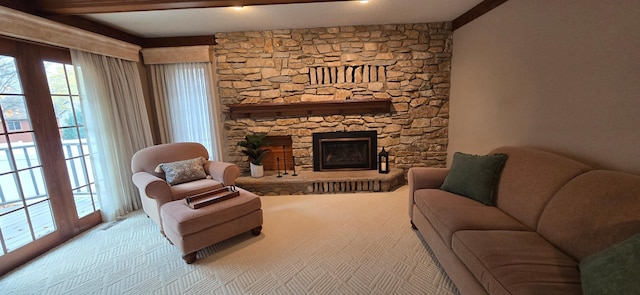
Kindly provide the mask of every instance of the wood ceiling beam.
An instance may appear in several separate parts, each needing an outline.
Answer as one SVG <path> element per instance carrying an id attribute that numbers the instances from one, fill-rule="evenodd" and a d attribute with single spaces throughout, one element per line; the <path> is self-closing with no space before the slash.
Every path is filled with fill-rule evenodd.
<path id="1" fill-rule="evenodd" d="M 208 0 L 197 1 L 191 0 L 72 0 L 34 0 L 34 5 L 39 10 L 46 13 L 64 15 L 121 12 L 163 10 L 175 9 L 198 8 L 226 7 L 237 6 L 261 5 L 278 4 L 288 4 L 322 2 L 329 2 L 348 1 L 346 0 Z"/>
<path id="2" fill-rule="evenodd" d="M 203 36 L 174 37 L 152 38 L 146 38 L 142 39 L 142 43 L 140 45 L 144 48 L 171 47 L 186 46 L 209 45 L 216 45 L 215 36 L 213 35 L 207 35 Z"/>
<path id="3" fill-rule="evenodd" d="M 474 7 L 452 21 L 452 28 L 454 31 L 459 28 L 481 16 L 502 4 L 508 1 L 506 0 L 485 0 L 480 3 Z"/>

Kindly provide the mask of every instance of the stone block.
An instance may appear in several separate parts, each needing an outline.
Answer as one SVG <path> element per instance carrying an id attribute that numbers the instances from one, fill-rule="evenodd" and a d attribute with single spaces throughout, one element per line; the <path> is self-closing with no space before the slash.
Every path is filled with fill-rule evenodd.
<path id="1" fill-rule="evenodd" d="M 419 128 L 430 127 L 431 125 L 431 120 L 428 118 L 415 118 L 411 126 L 411 128 Z"/>
<path id="2" fill-rule="evenodd" d="M 303 94 L 301 97 L 301 101 L 324 101 L 333 100 L 333 95 L 319 95 Z"/>
<path id="3" fill-rule="evenodd" d="M 412 58 L 415 59 L 429 59 L 434 57 L 434 55 L 432 52 L 420 51 L 412 51 Z"/>
<path id="4" fill-rule="evenodd" d="M 280 76 L 275 76 L 268 79 L 269 81 L 277 83 L 284 83 L 291 82 L 292 78 L 290 76 L 286 76 L 278 75 Z M 276 86 L 274 85 L 274 87 L 278 87 Z"/>
<path id="5" fill-rule="evenodd" d="M 280 90 L 276 89 L 272 89 L 274 90 L 270 90 L 262 91 L 260 96 L 263 98 L 273 98 L 280 97 Z"/>
<path id="6" fill-rule="evenodd" d="M 284 83 L 280 84 L 280 90 L 283 91 L 302 91 L 305 89 L 304 84 L 290 83 Z"/>
<path id="7" fill-rule="evenodd" d="M 420 98 L 412 99 L 410 103 L 410 106 L 414 108 L 420 106 L 421 106 L 427 103 L 428 99 L 423 97 Z"/>
<path id="8" fill-rule="evenodd" d="M 387 71 L 386 76 L 388 78 L 395 78 L 402 77 L 406 74 L 404 72 L 400 71 Z"/>
<path id="9" fill-rule="evenodd" d="M 378 44 L 379 43 L 364 43 L 364 50 L 369 51 L 377 51 L 379 47 Z"/>
<path id="10" fill-rule="evenodd" d="M 353 77 L 353 67 L 347 67 L 346 72 L 345 81 L 346 83 L 350 83 L 354 82 Z"/>
<path id="11" fill-rule="evenodd" d="M 384 134 L 389 133 L 391 133 L 400 132 L 402 128 L 399 124 L 391 124 L 386 126 L 385 126 L 382 131 Z"/>
<path id="12" fill-rule="evenodd" d="M 273 68 L 265 68 L 261 69 L 262 78 L 267 79 L 276 76 L 280 75 L 280 71 L 277 70 Z"/>
<path id="13" fill-rule="evenodd" d="M 261 93 L 260 91 L 244 91 L 239 93 L 241 94 L 239 95 L 250 97 L 260 97 Z"/>
<path id="14" fill-rule="evenodd" d="M 346 62 L 350 62 L 359 60 L 359 56 L 356 54 L 350 53 L 352 54 L 343 54 L 341 57 L 341 61 Z"/>
<path id="15" fill-rule="evenodd" d="M 246 67 L 268 67 L 272 68 L 275 67 L 275 63 L 273 59 L 267 58 L 251 58 L 246 60 Z"/>
<path id="16" fill-rule="evenodd" d="M 297 75 L 292 77 L 292 81 L 293 83 L 297 83 L 304 84 L 309 82 L 309 76 L 307 75 Z"/>
<path id="17" fill-rule="evenodd" d="M 431 125 L 434 126 L 439 126 L 441 127 L 448 126 L 448 119 L 440 117 L 435 117 L 431 119 Z"/>
<path id="18" fill-rule="evenodd" d="M 317 45 L 317 52 L 322 54 L 331 52 L 332 50 L 332 46 L 328 44 L 323 44 L 321 45 Z"/>
<path id="19" fill-rule="evenodd" d="M 336 88 L 332 87 L 320 87 L 322 88 L 318 88 L 316 93 L 319 95 L 332 95 L 336 93 Z"/>
<path id="20" fill-rule="evenodd" d="M 356 67 L 354 71 L 354 82 L 357 83 L 362 83 L 362 67 Z"/>
<path id="21" fill-rule="evenodd" d="M 260 80 L 262 79 L 262 75 L 259 73 L 255 73 L 257 74 L 249 74 L 245 76 L 245 80 L 250 81 L 255 81 Z"/>
<path id="22" fill-rule="evenodd" d="M 237 81 L 233 82 L 233 87 L 237 89 L 247 88 L 251 87 L 251 83 L 247 81 Z"/>
<path id="23" fill-rule="evenodd" d="M 377 92 L 372 94 L 375 99 L 390 99 L 391 97 L 391 95 L 389 93 L 385 92 Z"/>
<path id="24" fill-rule="evenodd" d="M 300 119 L 296 118 L 292 118 L 288 119 L 277 119 L 276 122 L 277 125 L 292 125 L 300 123 Z"/>
<path id="25" fill-rule="evenodd" d="M 336 100 L 344 100 L 349 98 L 352 96 L 352 92 L 349 90 L 341 89 L 339 89 L 335 91 L 335 95 L 334 96 Z"/>
<path id="26" fill-rule="evenodd" d="M 403 112 L 408 111 L 409 107 L 407 103 L 394 103 L 393 105 L 393 109 L 397 112 Z"/>
<path id="27" fill-rule="evenodd" d="M 318 67 L 317 69 L 316 67 L 317 80 L 317 84 L 325 84 L 324 69 L 323 67 Z"/>
<path id="28" fill-rule="evenodd" d="M 238 96 L 238 92 L 234 89 L 230 88 L 220 88 L 219 91 L 220 96 L 223 97 L 236 97 Z"/>
<path id="29" fill-rule="evenodd" d="M 370 76 L 369 72 L 370 68 L 368 65 L 364 65 L 363 68 L 362 78 L 364 83 L 368 83 L 370 80 Z"/>
<path id="30" fill-rule="evenodd" d="M 315 69 L 310 69 L 309 74 L 310 80 L 310 84 L 313 85 L 318 84 L 317 75 L 317 73 Z"/>
<path id="31" fill-rule="evenodd" d="M 384 81 L 384 79 L 380 79 L 379 74 L 380 70 L 378 69 L 382 67 L 380 67 L 375 65 L 371 65 L 373 66 L 370 66 L 369 76 L 369 80 L 373 82 L 374 81 Z"/>
<path id="32" fill-rule="evenodd" d="M 393 53 L 389 52 L 384 52 L 386 53 L 378 53 L 375 57 L 376 60 L 390 60 L 394 59 L 394 57 Z"/>
<path id="33" fill-rule="evenodd" d="M 372 82 L 368 83 L 368 89 L 372 91 L 380 91 L 384 90 L 384 83 L 382 82 Z"/>
<path id="34" fill-rule="evenodd" d="M 302 45 L 302 52 L 308 54 L 314 54 L 318 53 L 318 48 L 316 46 L 310 45 Z"/>
<path id="35" fill-rule="evenodd" d="M 400 90 L 388 90 L 387 93 L 393 97 L 398 97 L 402 95 L 402 91 Z"/>

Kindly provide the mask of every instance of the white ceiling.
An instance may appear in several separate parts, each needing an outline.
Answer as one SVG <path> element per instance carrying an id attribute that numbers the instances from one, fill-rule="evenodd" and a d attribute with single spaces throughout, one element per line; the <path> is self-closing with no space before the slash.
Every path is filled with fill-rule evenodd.
<path id="1" fill-rule="evenodd" d="M 219 32 L 249 31 L 358 25 L 417 23 L 451 21 L 481 2 L 483 0 L 370 0 L 367 4 L 356 1 L 347 1 L 293 4 L 247 6 L 239 10 L 230 7 L 218 8 L 187 9 L 135 12 L 107 13 L 82 15 L 88 18 L 140 37 L 148 38 L 211 35 Z"/>

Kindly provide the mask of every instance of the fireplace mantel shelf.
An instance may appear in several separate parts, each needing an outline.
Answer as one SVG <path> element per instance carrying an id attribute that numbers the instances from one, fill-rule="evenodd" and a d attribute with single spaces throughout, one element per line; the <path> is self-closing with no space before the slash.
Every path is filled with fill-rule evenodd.
<path id="1" fill-rule="evenodd" d="M 315 115 L 339 115 L 373 113 L 391 113 L 391 99 L 361 99 L 353 100 L 333 101 L 299 102 L 295 103 L 270 103 L 248 104 L 232 104 L 228 106 L 231 119 L 243 118 L 296 116 Z"/>

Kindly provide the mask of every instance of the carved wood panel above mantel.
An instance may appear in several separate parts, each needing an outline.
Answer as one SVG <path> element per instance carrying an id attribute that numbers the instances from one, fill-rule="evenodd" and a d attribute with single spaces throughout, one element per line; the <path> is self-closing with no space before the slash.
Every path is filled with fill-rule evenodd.
<path id="1" fill-rule="evenodd" d="M 246 104 L 234 104 L 228 105 L 229 109 L 229 114 L 231 119 L 246 118 L 273 117 L 299 116 L 316 115 L 340 115 L 374 113 L 391 113 L 391 99 L 350 99 L 352 100 L 333 101 L 298 102 L 296 103 L 268 103 Z"/>

